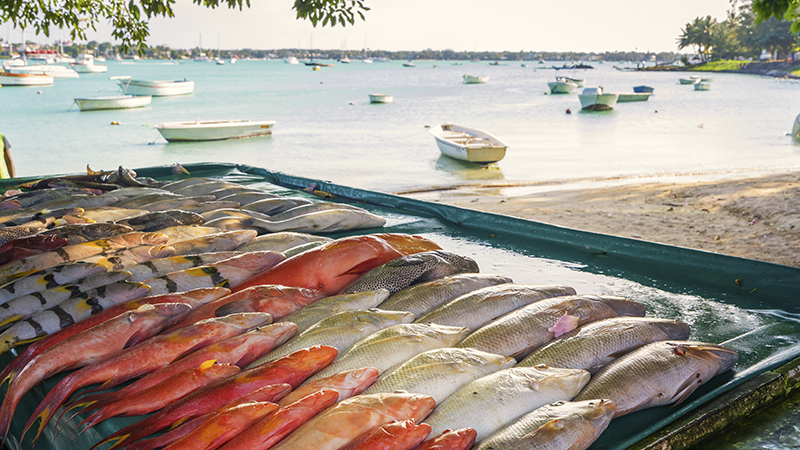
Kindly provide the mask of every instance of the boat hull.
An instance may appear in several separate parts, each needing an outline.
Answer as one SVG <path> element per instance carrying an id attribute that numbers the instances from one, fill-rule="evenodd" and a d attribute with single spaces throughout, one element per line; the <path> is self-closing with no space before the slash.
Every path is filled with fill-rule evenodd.
<path id="1" fill-rule="evenodd" d="M 480 164 L 488 164 L 502 160 L 506 154 L 507 145 L 492 135 L 483 131 L 451 124 L 445 124 L 431 128 L 431 133 L 434 137 L 441 154 L 458 160 Z"/>
<path id="2" fill-rule="evenodd" d="M 95 98 L 76 98 L 75 101 L 81 111 L 120 109 L 127 109 L 141 107 L 151 104 L 152 96 L 146 96 L 121 95 L 123 96 L 93 97 Z"/>
<path id="3" fill-rule="evenodd" d="M 548 86 L 552 94 L 568 94 L 573 92 L 577 89 L 578 85 L 572 82 L 565 82 L 558 81 L 554 82 L 548 82 Z"/>
<path id="4" fill-rule="evenodd" d="M 226 120 L 214 121 L 172 122 L 159 124 L 154 126 L 168 142 L 208 141 L 234 139 L 257 137 L 271 135 L 275 121 Z"/>
<path id="5" fill-rule="evenodd" d="M 33 74 L 23 74 L 9 73 L 0 73 L 0 85 L 5 86 L 38 86 L 51 85 L 55 82 L 53 76 Z"/>
<path id="6" fill-rule="evenodd" d="M 75 63 L 70 65 L 72 69 L 79 73 L 104 73 L 108 71 L 108 67 L 106 65 L 90 64 L 79 64 Z"/>
<path id="7" fill-rule="evenodd" d="M 642 93 L 633 92 L 635 93 L 620 93 L 617 102 L 618 103 L 647 101 L 652 94 L 648 93 L 640 92 Z"/>
<path id="8" fill-rule="evenodd" d="M 710 90 L 711 85 L 709 83 L 699 82 L 694 84 L 694 90 L 699 91 L 706 91 Z"/>
<path id="9" fill-rule="evenodd" d="M 651 93 L 651 95 L 654 91 L 654 88 L 649 86 L 643 85 L 639 86 L 637 86 L 633 87 L 634 94 L 635 93 Z"/>
<path id="10" fill-rule="evenodd" d="M 694 84 L 700 81 L 700 79 L 698 78 L 681 78 L 680 77 L 679 82 L 681 85 L 687 85 Z"/>
<path id="11" fill-rule="evenodd" d="M 125 94 L 140 96 L 172 96 L 193 94 L 194 81 L 181 80 L 175 81 L 152 81 L 129 79 L 131 80 L 120 79 L 119 84 Z"/>
<path id="12" fill-rule="evenodd" d="M 605 111 L 613 109 L 617 102 L 620 94 L 606 93 L 601 94 L 579 94 L 579 99 L 583 110 L 592 111 Z"/>
<path id="13" fill-rule="evenodd" d="M 463 80 L 464 84 L 480 84 L 487 83 L 490 77 L 486 76 L 477 76 L 465 75 L 467 74 L 463 75 Z"/>
<path id="14" fill-rule="evenodd" d="M 393 99 L 393 95 L 387 94 L 369 94 L 370 103 L 392 103 Z"/>
<path id="15" fill-rule="evenodd" d="M 9 72 L 19 74 L 42 75 L 50 76 L 54 78 L 79 78 L 80 75 L 74 70 L 64 66 L 58 65 L 34 65 L 32 66 L 13 66 L 8 69 Z"/>

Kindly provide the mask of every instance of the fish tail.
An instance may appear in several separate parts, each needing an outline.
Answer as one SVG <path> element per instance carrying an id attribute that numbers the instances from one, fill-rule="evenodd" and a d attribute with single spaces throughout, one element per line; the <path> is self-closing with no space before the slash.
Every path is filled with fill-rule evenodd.
<path id="1" fill-rule="evenodd" d="M 34 443 L 38 440 L 47 424 L 52 418 L 57 410 L 64 402 L 78 387 L 80 379 L 74 376 L 81 373 L 79 371 L 71 374 L 59 382 L 45 397 L 24 426 L 23 437 L 30 431 L 37 419 L 41 419 L 34 439 Z"/>
<path id="2" fill-rule="evenodd" d="M 0 408 L 0 445 L 5 442 L 9 428 L 10 428 L 11 420 L 13 416 L 14 408 L 13 400 L 10 395 L 6 395 Z M 10 391 L 13 386 L 9 386 L 9 391 Z"/>
<path id="3" fill-rule="evenodd" d="M 96 411 L 88 417 L 75 426 L 71 435 L 73 438 L 79 436 L 84 432 L 91 428 L 98 423 L 110 417 L 104 414 L 104 409 L 99 409 L 101 410 Z M 80 431 L 76 435 L 75 433 L 83 424 L 87 425 Z"/>
<path id="4" fill-rule="evenodd" d="M 118 436 L 110 436 L 103 440 L 97 443 L 93 446 L 88 449 L 93 450 L 104 444 L 113 442 L 113 444 L 105 450 L 113 450 L 120 447 L 123 444 L 131 437 L 131 434 L 122 434 Z"/>
<path id="5" fill-rule="evenodd" d="M 74 402 L 65 406 L 62 412 L 56 420 L 56 424 L 59 424 L 66 413 L 76 408 L 80 408 L 69 417 L 64 424 L 62 428 L 58 430 L 59 434 L 64 427 L 78 415 L 87 410 L 92 405 L 97 402 L 90 401 L 86 402 L 79 402 L 81 403 Z M 90 409 L 96 409 L 95 407 Z M 75 431 L 73 430 L 73 436 Z"/>

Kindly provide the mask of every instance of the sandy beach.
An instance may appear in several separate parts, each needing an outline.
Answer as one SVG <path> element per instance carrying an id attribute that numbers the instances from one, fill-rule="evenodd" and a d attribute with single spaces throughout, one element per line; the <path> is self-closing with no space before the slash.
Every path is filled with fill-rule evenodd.
<path id="1" fill-rule="evenodd" d="M 526 187 L 492 184 L 400 193 L 405 196 L 477 210 L 518 217 L 565 227 L 662 243 L 791 266 L 800 267 L 800 172 L 778 173 L 718 174 L 708 176 L 672 177 L 667 181 L 656 179 L 646 181 L 596 183 L 591 187 L 574 189 L 561 186 L 539 187 L 536 192 L 524 192 Z"/>

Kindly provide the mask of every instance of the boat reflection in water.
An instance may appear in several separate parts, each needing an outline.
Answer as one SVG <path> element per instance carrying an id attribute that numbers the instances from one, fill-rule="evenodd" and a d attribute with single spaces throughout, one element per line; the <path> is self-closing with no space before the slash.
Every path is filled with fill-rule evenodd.
<path id="1" fill-rule="evenodd" d="M 484 165 L 458 160 L 442 155 L 435 161 L 435 169 L 438 171 L 443 171 L 448 173 L 459 179 L 467 181 L 486 180 L 501 180 L 505 178 L 501 168 L 498 164 L 492 164 Z"/>

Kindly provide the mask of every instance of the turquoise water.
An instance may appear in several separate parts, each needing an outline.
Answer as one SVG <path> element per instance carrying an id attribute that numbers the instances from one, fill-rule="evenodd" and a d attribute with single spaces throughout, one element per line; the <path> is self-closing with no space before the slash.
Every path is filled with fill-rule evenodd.
<path id="1" fill-rule="evenodd" d="M 417 68 L 404 68 L 400 61 L 366 64 L 357 61 L 315 71 L 304 65 L 291 65 L 278 61 L 239 61 L 234 66 L 188 61 L 169 65 L 155 61 L 109 62 L 107 74 L 82 74 L 80 79 L 57 79 L 52 87 L 0 88 L 0 130 L 11 142 L 19 176 L 83 172 L 88 164 L 95 170 L 208 161 L 236 162 L 383 192 L 467 183 L 499 182 L 516 183 L 659 176 L 682 174 L 800 168 L 800 147 L 786 135 L 800 109 L 800 82 L 747 75 L 715 74 L 711 91 L 699 92 L 676 82 L 684 73 L 615 71 L 611 63 L 595 64 L 595 70 L 546 70 L 550 65 L 510 63 L 499 66 L 467 62 L 458 66 L 446 61 L 417 61 Z M 479 128 L 501 137 L 510 146 L 505 159 L 485 169 L 441 156 L 425 126 L 448 121 Z M 108 76 L 125 75 L 153 80 L 186 78 L 196 82 L 194 95 L 154 99 L 149 107 L 131 110 L 79 112 L 73 98 L 119 94 L 119 88 Z M 264 119 L 277 121 L 272 137 L 199 143 L 167 143 L 152 126 L 161 122 L 198 119 Z M 557 74 L 585 78 L 588 86 L 601 85 L 611 92 L 632 91 L 633 86 L 645 84 L 655 87 L 655 93 L 648 102 L 618 104 L 613 112 L 581 113 L 577 95 L 546 95 L 547 85 Z M 393 104 L 369 105 L 368 93 L 393 93 Z M 488 84 L 466 86 L 460 82 L 463 74 L 491 76 Z"/>

